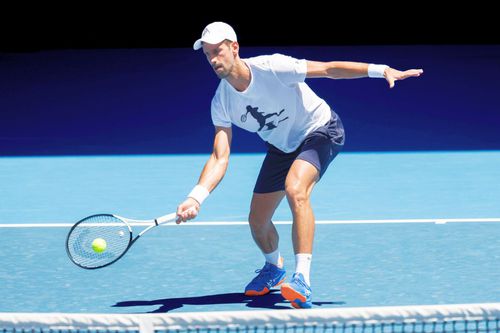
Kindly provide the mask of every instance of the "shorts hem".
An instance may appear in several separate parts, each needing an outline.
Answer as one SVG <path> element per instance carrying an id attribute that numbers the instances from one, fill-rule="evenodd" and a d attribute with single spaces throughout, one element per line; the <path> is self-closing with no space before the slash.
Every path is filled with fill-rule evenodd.
<path id="1" fill-rule="evenodd" d="M 297 160 L 302 160 L 307 162 L 313 166 L 315 167 L 319 174 L 319 177 L 321 177 L 321 170 L 320 166 L 315 163 L 314 162 L 304 158 L 299 155 L 296 159 Z"/>

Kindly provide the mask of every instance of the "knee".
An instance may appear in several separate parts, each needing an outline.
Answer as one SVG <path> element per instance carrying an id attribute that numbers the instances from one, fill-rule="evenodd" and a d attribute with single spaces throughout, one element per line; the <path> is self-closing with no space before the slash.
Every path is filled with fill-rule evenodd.
<path id="1" fill-rule="evenodd" d="M 309 200 L 306 189 L 302 188 L 304 187 L 299 185 L 301 184 L 293 183 L 287 183 L 285 186 L 285 191 L 287 199 L 291 206 L 294 207 L 299 208 L 305 205 L 308 201 Z"/>
<path id="2" fill-rule="evenodd" d="M 271 222 L 270 220 L 265 218 L 262 214 L 259 214 L 259 212 L 255 210 L 251 210 L 248 217 L 248 220 L 252 229 L 261 229 L 265 227 Z"/>

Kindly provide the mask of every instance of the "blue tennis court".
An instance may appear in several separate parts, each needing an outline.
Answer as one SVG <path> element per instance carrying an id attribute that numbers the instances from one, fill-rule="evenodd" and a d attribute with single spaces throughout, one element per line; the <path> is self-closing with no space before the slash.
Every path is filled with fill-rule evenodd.
<path id="1" fill-rule="evenodd" d="M 258 298 L 243 296 L 243 287 L 263 264 L 263 257 L 253 242 L 246 221 L 253 186 L 264 154 L 236 154 L 232 156 L 228 172 L 221 184 L 205 203 L 198 219 L 181 226 L 171 225 L 155 229 L 139 240 L 125 257 L 114 265 L 95 271 L 82 270 L 70 262 L 64 248 L 65 238 L 71 224 L 90 214 L 106 212 L 133 218 L 148 219 L 172 212 L 193 186 L 208 155 L 160 155 L 61 157 L 0 157 L 0 232 L 2 236 L 0 251 L 0 312 L 134 313 L 280 309 L 292 308 L 277 292 Z M 316 188 L 312 198 L 317 224 L 312 269 L 313 308 L 434 304 L 491 303 L 500 300 L 500 186 L 500 151 L 387 153 L 341 153 Z M 274 218 L 280 235 L 280 248 L 291 275 L 294 266 L 289 209 L 285 200 L 278 209 Z"/>
<path id="2" fill-rule="evenodd" d="M 403 70 L 424 75 L 398 81 L 392 90 L 383 79 L 335 80 L 306 80 L 316 95 L 309 107 L 329 104 L 345 125 L 346 145 L 311 194 L 316 224 L 311 276 L 312 309 L 295 310 L 276 290 L 262 297 L 246 297 L 243 289 L 265 262 L 253 240 L 247 220 L 251 196 L 266 148 L 260 137 L 243 129 L 284 126 L 292 119 L 283 111 L 295 109 L 280 83 L 261 90 L 255 100 L 237 102 L 246 118 L 236 114 L 229 167 L 221 185 L 207 198 L 197 219 L 181 225 L 171 224 L 150 230 L 116 264 L 97 270 L 86 270 L 73 265 L 65 250 L 66 235 L 75 222 L 94 213 L 110 213 L 134 219 L 151 219 L 173 212 L 194 187 L 213 147 L 213 123 L 210 108 L 221 74 L 232 74 L 229 48 L 227 67 L 207 66 L 206 55 L 189 47 L 141 49 L 44 49 L 33 51 L 0 53 L 0 318 L 1 333 L 270 333 L 362 333 L 412 332 L 427 333 L 500 332 L 500 151 L 498 102 L 500 45 L 382 45 L 254 46 L 241 44 L 242 58 L 279 53 L 289 56 L 286 73 L 302 73 L 305 58 L 321 62 L 344 61 L 367 62 L 367 76 L 394 79 Z M 290 208 L 284 199 L 273 218 L 280 235 L 279 249 L 284 258 L 289 281 L 295 269 Z M 345 68 L 353 77 L 365 76 L 363 65 L 329 64 L 330 70 Z M 241 89 L 253 77 L 243 70 Z M 301 99 L 308 90 L 296 90 L 291 97 Z M 271 102 L 280 95 L 284 103 L 285 107 Z M 293 135 L 284 131 L 280 137 L 291 141 Z M 310 115 L 294 113 L 302 121 Z M 272 75 L 265 75 L 266 81 L 275 82 Z M 223 111 L 218 121 L 228 121 Z"/>

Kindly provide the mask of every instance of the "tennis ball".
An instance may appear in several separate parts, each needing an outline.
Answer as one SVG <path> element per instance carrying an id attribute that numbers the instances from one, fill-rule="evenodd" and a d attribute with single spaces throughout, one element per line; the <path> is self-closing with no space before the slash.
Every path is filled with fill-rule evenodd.
<path id="1" fill-rule="evenodd" d="M 92 245 L 92 249 L 97 253 L 101 253 L 105 251 L 107 247 L 107 245 L 106 241 L 102 238 L 97 238 L 93 240 Z"/>

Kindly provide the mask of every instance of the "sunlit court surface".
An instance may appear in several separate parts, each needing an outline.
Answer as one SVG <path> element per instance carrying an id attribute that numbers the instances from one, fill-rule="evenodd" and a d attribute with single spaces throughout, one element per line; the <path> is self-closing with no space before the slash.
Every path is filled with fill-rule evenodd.
<path id="1" fill-rule="evenodd" d="M 265 259 L 253 240 L 248 221 L 251 198 L 266 149 L 260 138 L 235 127 L 228 169 L 220 185 L 205 199 L 197 218 L 178 225 L 170 220 L 198 179 L 212 149 L 213 127 L 210 117 L 210 101 L 218 82 L 204 56 L 183 48 L 142 50 L 54 50 L 37 53 L 4 54 L 0 66 L 2 72 L 0 101 L 0 332 L 136 332 L 145 333 L 168 332 L 374 332 L 500 332 L 500 142 L 496 92 L 500 89 L 498 81 L 483 81 L 498 74 L 499 46 L 370 46 L 267 47 L 242 49 L 243 56 L 279 52 L 300 58 L 331 57 L 392 64 L 397 67 L 424 67 L 423 77 L 398 83 L 391 90 L 383 80 L 317 80 L 309 84 L 340 115 L 346 131 L 345 146 L 316 185 L 311 198 L 316 223 L 311 271 L 312 309 L 294 309 L 276 287 L 265 296 L 245 296 L 245 287 L 263 265 Z M 279 247 L 289 281 L 294 272 L 295 260 L 292 239 L 293 218 L 286 197 L 271 218 L 280 236 Z M 85 230 L 72 238 L 67 235 L 76 223 L 87 216 L 104 213 L 151 222 L 121 224 L 113 236 Z M 89 270 L 75 264 L 74 254 L 92 259 L 114 255 L 114 243 L 121 242 L 119 252 L 127 249 L 130 227 L 134 237 L 149 226 L 153 227 L 108 266 Z M 462 80 L 450 74 L 450 68 L 473 59 L 477 61 L 462 71 L 476 80 Z M 169 215 L 169 222 L 154 227 L 154 219 Z M 84 247 L 72 244 L 89 235 L 90 239 Z"/>
<path id="2" fill-rule="evenodd" d="M 253 244 L 245 218 L 255 175 L 258 171 L 263 154 L 234 155 L 224 186 L 210 197 L 198 219 L 184 224 L 159 227 L 144 235 L 119 262 L 98 270 L 85 270 L 74 265 L 66 255 L 64 244 L 67 232 L 75 221 L 93 213 L 111 212 L 136 218 L 150 218 L 175 209 L 175 203 L 184 197 L 183 180 L 192 178 L 205 159 L 204 155 L 5 158 L 0 159 L 2 187 L 2 222 L 0 231 L 5 241 L 1 249 L 2 312 L 131 313 L 287 309 L 291 307 L 277 291 L 262 297 L 245 297 L 241 290 L 263 258 Z M 500 208 L 493 203 L 500 201 L 500 190 L 495 181 L 500 177 L 500 154 L 496 152 L 442 152 L 438 153 L 346 153 L 336 161 L 335 167 L 318 183 L 315 198 L 317 223 L 313 283 L 315 292 L 314 309 L 351 307 L 432 304 L 493 303 L 500 297 L 498 263 L 500 259 L 499 222 Z M 286 267 L 293 268 L 293 252 L 291 246 L 291 220 L 286 202 L 282 202 L 275 217 Z"/>

